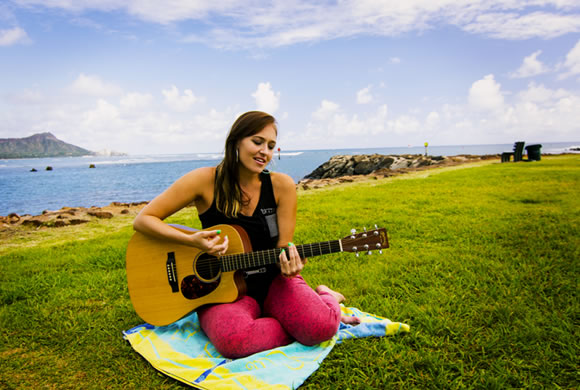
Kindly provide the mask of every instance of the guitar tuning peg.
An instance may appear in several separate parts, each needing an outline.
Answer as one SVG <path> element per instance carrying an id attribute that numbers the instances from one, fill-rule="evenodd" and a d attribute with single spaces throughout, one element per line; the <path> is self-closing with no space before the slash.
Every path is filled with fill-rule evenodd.
<path id="1" fill-rule="evenodd" d="M 379 252 L 379 254 L 383 254 L 382 249 L 380 249 Z"/>
<path id="2" fill-rule="evenodd" d="M 369 251 L 365 254 L 370 255 L 373 253 L 370 251 Z"/>
<path id="3" fill-rule="evenodd" d="M 357 252 L 355 253 L 356 257 L 359 257 L 359 252 Z"/>
<path id="4" fill-rule="evenodd" d="M 367 232 L 367 231 L 366 227 L 363 227 L 363 231 L 366 232 Z"/>
<path id="5" fill-rule="evenodd" d="M 375 229 L 379 229 L 376 223 L 374 226 Z"/>
<path id="6" fill-rule="evenodd" d="M 351 232 L 351 239 L 355 239 L 355 237 L 356 229 L 352 228 L 350 232 Z"/>

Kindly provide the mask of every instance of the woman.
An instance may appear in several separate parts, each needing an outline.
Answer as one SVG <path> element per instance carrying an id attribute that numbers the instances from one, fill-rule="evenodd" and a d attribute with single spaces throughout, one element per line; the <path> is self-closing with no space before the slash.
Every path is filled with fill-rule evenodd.
<path id="1" fill-rule="evenodd" d="M 325 286 L 318 286 L 314 292 L 299 275 L 307 259 L 301 259 L 292 241 L 296 220 L 296 193 L 294 181 L 283 173 L 269 173 L 265 169 L 272 158 L 277 138 L 277 129 L 274 117 L 262 112 L 252 111 L 240 116 L 233 125 L 226 141 L 224 158 L 218 166 L 199 168 L 183 176 L 145 207 L 134 221 L 134 228 L 139 232 L 194 247 L 214 256 L 224 255 L 228 248 L 228 237 L 222 238 L 217 230 L 206 230 L 188 234 L 169 227 L 163 220 L 189 204 L 195 203 L 204 230 L 219 224 L 235 224 L 243 227 L 248 234 L 254 251 L 282 247 L 279 266 L 248 270 L 244 274 L 248 290 L 246 295 L 231 303 L 208 305 L 198 309 L 201 326 L 218 351 L 225 357 L 236 358 L 285 345 L 295 340 L 306 345 L 313 345 L 329 339 L 336 333 L 341 319 L 340 303 L 345 297 Z M 344 317 L 345 322 L 356 323 L 357 318 Z"/>

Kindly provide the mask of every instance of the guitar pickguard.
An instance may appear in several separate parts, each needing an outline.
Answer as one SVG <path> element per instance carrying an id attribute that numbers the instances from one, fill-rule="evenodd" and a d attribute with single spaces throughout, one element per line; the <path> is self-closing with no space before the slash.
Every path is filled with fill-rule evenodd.
<path id="1" fill-rule="evenodd" d="M 189 275 L 182 280 L 181 285 L 181 291 L 183 295 L 186 299 L 197 299 L 205 296 L 209 294 L 215 290 L 219 285 L 219 279 L 215 281 L 209 282 L 204 282 L 199 279 L 194 275 Z"/>

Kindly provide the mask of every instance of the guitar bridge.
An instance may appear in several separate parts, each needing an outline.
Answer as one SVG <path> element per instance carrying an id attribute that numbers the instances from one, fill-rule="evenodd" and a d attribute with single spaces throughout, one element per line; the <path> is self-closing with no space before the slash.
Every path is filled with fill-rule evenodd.
<path id="1" fill-rule="evenodd" d="M 175 253 L 170 251 L 167 255 L 166 267 L 168 282 L 171 287 L 173 293 L 179 292 L 179 286 L 177 278 L 176 262 L 175 257 Z"/>

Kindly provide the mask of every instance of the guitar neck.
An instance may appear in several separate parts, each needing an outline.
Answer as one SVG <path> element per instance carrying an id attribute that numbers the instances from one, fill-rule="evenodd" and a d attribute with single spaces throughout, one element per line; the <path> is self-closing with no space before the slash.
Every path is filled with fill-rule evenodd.
<path id="1" fill-rule="evenodd" d="M 267 250 L 229 255 L 221 257 L 222 267 L 222 271 L 226 272 L 251 268 L 279 263 L 279 257 L 283 248 L 276 248 Z M 296 247 L 301 258 L 306 258 L 335 253 L 343 251 L 341 240 L 330 241 L 301 245 L 297 245 Z"/>

